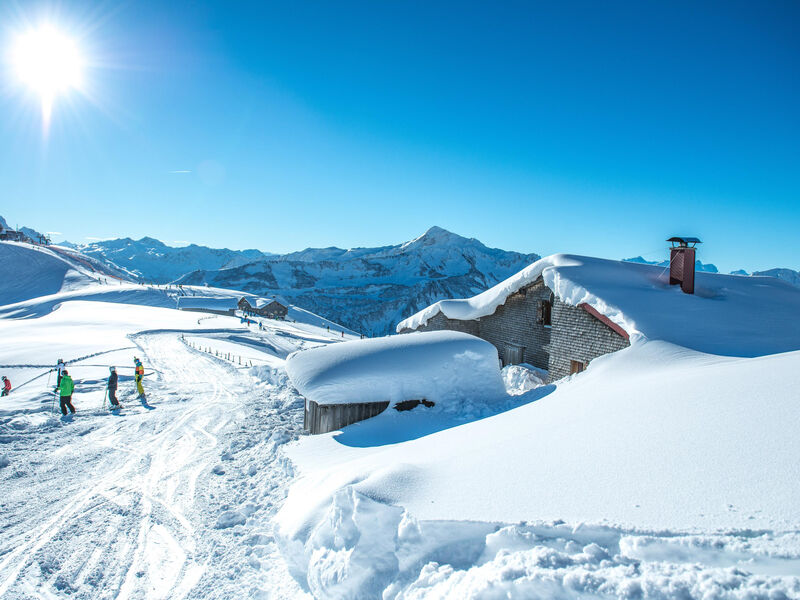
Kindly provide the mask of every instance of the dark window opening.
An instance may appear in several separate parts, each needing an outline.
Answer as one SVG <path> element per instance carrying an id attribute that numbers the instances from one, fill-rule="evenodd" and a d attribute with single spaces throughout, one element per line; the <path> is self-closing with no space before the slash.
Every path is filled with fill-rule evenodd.
<path id="1" fill-rule="evenodd" d="M 581 372 L 585 370 L 587 365 L 583 362 L 579 361 L 571 360 L 570 370 L 570 374 L 576 374 Z"/>
<path id="2" fill-rule="evenodd" d="M 539 308 L 539 323 L 546 326 L 551 326 L 552 324 L 551 317 L 552 319 L 552 302 L 547 300 L 541 300 Z"/>

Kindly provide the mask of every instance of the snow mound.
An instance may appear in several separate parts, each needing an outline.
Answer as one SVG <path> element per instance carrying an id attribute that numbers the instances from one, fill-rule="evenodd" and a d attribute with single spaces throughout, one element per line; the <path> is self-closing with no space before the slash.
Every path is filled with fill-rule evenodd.
<path id="1" fill-rule="evenodd" d="M 634 342 L 639 339 L 663 340 L 699 351 L 729 356 L 751 357 L 800 350 L 800 290 L 771 277 L 744 277 L 696 272 L 695 295 L 684 294 L 677 286 L 669 286 L 667 270 L 658 266 L 562 254 L 556 254 L 539 260 L 497 285 L 471 298 L 439 301 L 399 323 L 396 331 L 419 328 L 440 312 L 450 319 L 473 320 L 490 315 L 512 294 L 541 277 L 561 300 L 570 305 L 588 304 L 624 329 Z"/>
<path id="2" fill-rule="evenodd" d="M 653 600 L 692 599 L 797 598 L 800 593 L 800 579 L 791 573 L 798 566 L 797 535 L 758 536 L 753 533 L 673 536 L 648 534 L 602 526 L 572 526 L 559 522 L 535 522 L 504 525 L 490 523 L 418 520 L 402 507 L 380 503 L 350 487 L 338 492 L 314 528 L 308 531 L 305 545 L 284 541 L 282 548 L 293 572 L 316 598 L 360 599 L 365 598 L 427 599 L 474 598 L 534 599 L 609 598 L 645 598 Z"/>
<path id="3" fill-rule="evenodd" d="M 546 371 L 526 364 L 508 365 L 502 369 L 501 374 L 507 393 L 514 396 L 523 394 L 528 392 L 547 383 L 548 376 Z"/>
<path id="4" fill-rule="evenodd" d="M 476 395 L 491 398 L 502 396 L 504 392 L 496 349 L 490 343 L 463 332 L 429 332 L 352 341 L 297 352 L 287 357 L 286 370 L 293 384 L 303 396 L 320 404 L 362 403 L 388 401 L 392 403 L 412 399 L 425 399 L 437 403 L 456 404 Z"/>

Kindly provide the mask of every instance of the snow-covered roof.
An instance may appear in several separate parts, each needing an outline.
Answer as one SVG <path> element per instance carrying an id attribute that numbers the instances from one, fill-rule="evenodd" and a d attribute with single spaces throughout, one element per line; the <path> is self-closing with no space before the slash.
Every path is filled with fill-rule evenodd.
<path id="1" fill-rule="evenodd" d="M 189 296 L 183 296 L 178 298 L 177 304 L 177 308 L 182 309 L 188 309 L 227 310 L 237 309 L 238 298 L 235 296 L 215 296 L 211 297 Z"/>
<path id="2" fill-rule="evenodd" d="M 274 302 L 288 308 L 291 305 L 283 297 L 275 295 L 270 297 L 246 297 L 244 298 L 251 307 L 258 309 L 266 307 Z"/>
<path id="3" fill-rule="evenodd" d="M 497 352 L 492 344 L 464 333 L 448 331 L 437 331 L 343 342 L 296 352 L 287 357 L 286 370 L 293 384 L 304 397 L 323 405 L 426 399 L 438 403 L 456 402 L 475 395 L 493 398 L 503 394 L 504 390 L 500 374 Z"/>
<path id="4" fill-rule="evenodd" d="M 285 301 L 280 298 L 276 297 L 264 298 L 260 297 L 253 300 L 255 301 L 249 300 L 250 304 L 256 308 L 260 309 L 270 305 L 271 303 L 276 303 L 288 308 L 289 304 Z"/>
<path id="5" fill-rule="evenodd" d="M 396 330 L 416 329 L 441 312 L 450 319 L 473 320 L 490 315 L 511 295 L 541 277 L 558 298 L 570 305 L 587 304 L 624 329 L 634 342 L 637 338 L 659 339 L 704 352 L 735 356 L 756 356 L 800 349 L 800 290 L 771 277 L 746 277 L 697 272 L 695 280 L 695 295 L 684 294 L 678 286 L 669 286 L 667 269 L 656 266 L 572 255 L 556 254 L 541 259 L 493 287 L 471 298 L 439 301 L 399 323 Z"/>

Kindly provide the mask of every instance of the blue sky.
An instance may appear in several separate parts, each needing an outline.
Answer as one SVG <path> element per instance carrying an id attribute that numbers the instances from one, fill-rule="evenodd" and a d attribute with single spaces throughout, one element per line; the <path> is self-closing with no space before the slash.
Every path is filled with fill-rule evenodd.
<path id="1" fill-rule="evenodd" d="M 46 19 L 76 37 L 86 59 L 85 89 L 56 99 L 50 132 L 43 137 L 38 103 L 15 82 L 5 60 L 0 93 L 0 213 L 11 222 L 62 233 L 68 239 L 153 236 L 163 240 L 282 252 L 313 246 L 369 246 L 403 242 L 435 224 L 496 247 L 543 254 L 569 252 L 616 258 L 641 254 L 653 259 L 666 257 L 664 238 L 674 234 L 698 235 L 706 241 L 698 257 L 723 269 L 800 268 L 800 146 L 798 2 L 569 2 L 565 3 L 307 2 L 163 2 L 42 3 L 12 0 L 0 4 L 0 48 L 6 57 L 15 32 Z"/>

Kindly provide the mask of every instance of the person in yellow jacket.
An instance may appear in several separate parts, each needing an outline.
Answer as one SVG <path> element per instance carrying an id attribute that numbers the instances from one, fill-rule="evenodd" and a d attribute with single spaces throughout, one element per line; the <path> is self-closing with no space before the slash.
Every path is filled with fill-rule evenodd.
<path id="1" fill-rule="evenodd" d="M 144 398 L 145 394 L 142 383 L 144 372 L 143 366 L 140 360 L 136 357 L 134 357 L 135 367 L 135 376 L 136 388 L 140 398 Z"/>

